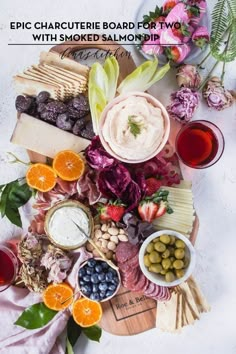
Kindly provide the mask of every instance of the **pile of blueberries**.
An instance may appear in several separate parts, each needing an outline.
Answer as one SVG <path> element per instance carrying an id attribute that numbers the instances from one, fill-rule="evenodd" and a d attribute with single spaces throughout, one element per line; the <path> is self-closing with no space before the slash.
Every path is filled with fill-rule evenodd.
<path id="1" fill-rule="evenodd" d="M 101 301 L 106 299 L 114 294 L 119 284 L 119 280 L 117 271 L 111 267 L 104 261 L 91 258 L 79 271 L 79 286 L 82 294 L 94 301 Z"/>
<path id="2" fill-rule="evenodd" d="M 87 97 L 82 94 L 67 101 L 63 102 L 50 98 L 50 94 L 45 91 L 41 91 L 36 97 L 30 96 L 18 95 L 16 98 L 15 105 L 18 112 L 22 113 L 26 113 L 34 117 L 56 126 L 61 129 L 72 132 L 74 134 L 91 140 L 93 138 L 94 134 L 92 123 L 89 113 L 89 105 Z"/>

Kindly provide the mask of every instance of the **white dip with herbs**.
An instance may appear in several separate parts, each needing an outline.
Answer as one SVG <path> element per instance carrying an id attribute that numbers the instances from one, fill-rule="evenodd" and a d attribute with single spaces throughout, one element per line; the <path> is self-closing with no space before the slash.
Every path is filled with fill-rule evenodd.
<path id="1" fill-rule="evenodd" d="M 51 217 L 49 223 L 49 233 L 53 240 L 59 245 L 68 247 L 72 247 L 78 245 L 82 245 L 86 241 L 86 237 L 83 234 L 75 224 L 77 224 L 89 237 L 89 232 L 90 228 L 89 221 L 87 214 L 81 209 L 77 207 L 61 207 L 54 212 Z"/>

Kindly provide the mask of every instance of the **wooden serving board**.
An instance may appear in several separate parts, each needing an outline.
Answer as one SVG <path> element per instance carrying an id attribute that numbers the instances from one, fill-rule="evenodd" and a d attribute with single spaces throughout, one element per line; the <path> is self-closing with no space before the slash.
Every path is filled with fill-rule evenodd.
<path id="1" fill-rule="evenodd" d="M 154 328 L 156 324 L 157 308 L 157 304 L 155 300 L 148 298 L 141 294 L 132 292 L 122 287 L 121 287 L 116 296 L 109 301 L 102 304 L 103 310 L 103 316 L 100 324 L 103 329 L 110 333 L 117 335 L 134 335 Z M 67 42 L 64 44 L 52 47 L 49 51 L 54 51 L 61 54 L 66 50 L 70 50 L 71 55 L 70 56 L 72 59 L 72 53 L 84 49 L 88 50 L 89 48 L 110 51 L 119 51 L 118 62 L 119 62 L 120 70 L 119 83 L 123 79 L 136 68 L 135 64 L 131 56 L 129 58 L 126 54 L 126 50 L 118 44 L 113 42 L 106 42 L 98 41 L 96 45 L 89 42 Z M 177 133 L 180 128 L 180 124 L 172 120 L 171 123 L 170 144 L 174 145 L 174 140 Z M 32 162 L 46 162 L 47 157 L 29 150 L 28 152 L 29 157 Z M 190 236 L 190 240 L 194 244 L 197 236 L 199 225 L 198 217 L 196 216 L 192 232 Z"/>

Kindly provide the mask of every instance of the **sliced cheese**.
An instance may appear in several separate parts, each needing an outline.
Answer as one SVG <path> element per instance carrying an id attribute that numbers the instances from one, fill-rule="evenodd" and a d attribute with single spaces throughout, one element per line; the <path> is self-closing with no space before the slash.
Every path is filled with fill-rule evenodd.
<path id="1" fill-rule="evenodd" d="M 15 127 L 11 140 L 12 143 L 19 145 L 25 148 L 41 154 L 48 157 L 52 158 L 60 151 L 69 149 L 74 151 L 79 152 L 83 150 L 90 144 L 89 140 L 76 136 L 71 133 L 62 130 L 45 122 L 23 113 L 20 116 Z"/>

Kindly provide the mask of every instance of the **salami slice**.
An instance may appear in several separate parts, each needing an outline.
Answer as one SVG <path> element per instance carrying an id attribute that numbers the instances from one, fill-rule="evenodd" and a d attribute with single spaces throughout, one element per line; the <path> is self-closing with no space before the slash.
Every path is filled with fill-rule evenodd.
<path id="1" fill-rule="evenodd" d="M 150 295 L 149 293 L 149 297 L 158 297 L 161 292 L 161 287 L 160 286 L 156 284 L 154 290 Z"/>
<path id="2" fill-rule="evenodd" d="M 116 249 L 116 258 L 118 263 L 124 263 L 128 260 L 132 258 L 138 254 L 139 248 L 137 245 L 132 245 L 131 243 L 127 242 L 119 242 Z"/>
<path id="3" fill-rule="evenodd" d="M 146 289 L 144 294 L 147 296 L 148 296 L 153 292 L 155 288 L 155 284 L 151 282 L 150 281 L 148 288 Z"/>
<path id="4" fill-rule="evenodd" d="M 137 292 L 141 292 L 143 290 L 146 280 L 146 276 L 145 278 L 144 274 L 141 273 L 140 277 L 139 277 L 137 282 L 135 282 L 137 283 L 133 285 L 131 290 Z"/>

